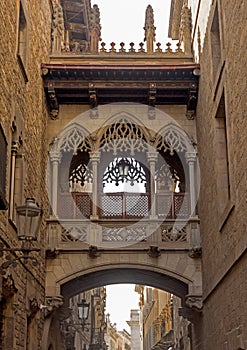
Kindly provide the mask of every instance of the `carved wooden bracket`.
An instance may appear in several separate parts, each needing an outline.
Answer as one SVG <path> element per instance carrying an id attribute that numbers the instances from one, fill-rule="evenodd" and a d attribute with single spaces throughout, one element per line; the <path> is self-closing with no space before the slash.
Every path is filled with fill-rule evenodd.
<path id="1" fill-rule="evenodd" d="M 95 86 L 93 83 L 89 83 L 89 92 L 90 102 L 91 108 L 93 108 L 97 107 L 97 96 Z"/>
<path id="2" fill-rule="evenodd" d="M 90 112 L 90 117 L 93 118 L 97 118 L 98 116 L 98 107 L 97 109 L 98 104 L 97 99 L 97 95 L 96 91 L 95 86 L 93 83 L 89 83 L 89 89 L 88 87 L 90 102 L 91 109 Z"/>
<path id="3" fill-rule="evenodd" d="M 148 102 L 149 106 L 155 107 L 156 97 L 157 90 L 156 87 L 156 83 L 153 83 L 153 82 L 149 84 L 149 89 Z"/>
<path id="4" fill-rule="evenodd" d="M 197 88 L 196 84 L 191 84 L 190 88 L 188 92 L 187 103 L 187 108 L 186 115 L 187 119 L 192 120 L 194 119 L 196 109 L 197 101 Z"/>
<path id="5" fill-rule="evenodd" d="M 48 88 L 48 95 L 50 110 L 50 116 L 52 120 L 54 120 L 58 119 L 59 107 L 58 101 L 55 89 L 53 83 L 49 83 Z"/>

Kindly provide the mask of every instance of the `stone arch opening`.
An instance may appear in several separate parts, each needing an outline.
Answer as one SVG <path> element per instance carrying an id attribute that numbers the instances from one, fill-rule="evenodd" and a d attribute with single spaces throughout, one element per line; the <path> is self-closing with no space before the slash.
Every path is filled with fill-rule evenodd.
<path id="1" fill-rule="evenodd" d="M 68 299 L 82 292 L 105 285 L 126 283 L 146 285 L 152 287 L 164 290 L 178 296 L 184 301 L 189 292 L 189 285 L 190 281 L 186 282 L 185 278 L 179 279 L 167 274 L 142 267 L 116 267 L 112 268 L 106 268 L 92 272 L 88 272 L 70 280 L 61 285 L 61 294 L 63 297 L 65 308 L 68 304 Z"/>

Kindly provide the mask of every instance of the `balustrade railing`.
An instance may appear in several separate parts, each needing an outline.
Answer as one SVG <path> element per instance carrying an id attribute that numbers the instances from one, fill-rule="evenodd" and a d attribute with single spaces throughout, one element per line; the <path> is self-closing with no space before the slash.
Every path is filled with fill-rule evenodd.
<path id="1" fill-rule="evenodd" d="M 149 193 L 130 193 L 120 192 L 118 193 L 104 193 L 98 195 L 98 215 L 100 219 L 133 219 L 148 218 L 150 214 L 150 209 L 152 204 L 152 200 Z M 166 220 L 179 218 L 180 219 L 187 219 L 190 215 L 190 201 L 188 193 L 180 193 L 166 192 L 156 194 L 156 215 L 158 219 Z M 84 218 L 89 219 L 92 214 L 92 208 L 93 206 L 91 194 L 78 192 L 74 192 L 70 193 L 63 193 L 59 194 L 58 203 L 58 217 L 61 219 L 79 219 Z"/>
<path id="2" fill-rule="evenodd" d="M 173 247 L 175 244 L 182 249 L 186 247 L 200 247 L 200 241 L 199 218 L 193 218 L 186 220 L 149 221 L 128 222 L 112 222 L 102 221 L 98 223 L 78 220 L 64 220 L 60 221 L 51 218 L 48 222 L 48 238 L 47 245 L 51 250 L 61 244 L 71 243 L 75 248 L 79 242 L 104 247 L 120 247 L 132 244 L 139 243 L 143 246 L 157 245 L 160 247 Z"/>

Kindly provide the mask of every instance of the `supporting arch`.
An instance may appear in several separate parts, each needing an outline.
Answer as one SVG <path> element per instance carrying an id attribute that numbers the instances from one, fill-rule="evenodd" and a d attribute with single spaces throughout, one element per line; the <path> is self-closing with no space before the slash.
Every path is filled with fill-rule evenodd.
<path id="1" fill-rule="evenodd" d="M 69 298 L 80 293 L 81 292 L 105 285 L 114 284 L 128 283 L 146 285 L 167 291 L 178 296 L 184 301 L 189 289 L 188 283 L 185 282 L 176 278 L 160 272 L 145 268 L 129 267 L 121 267 L 115 268 L 107 268 L 100 270 L 83 274 L 61 285 L 61 293 L 64 299 L 64 304 L 66 307 Z"/>

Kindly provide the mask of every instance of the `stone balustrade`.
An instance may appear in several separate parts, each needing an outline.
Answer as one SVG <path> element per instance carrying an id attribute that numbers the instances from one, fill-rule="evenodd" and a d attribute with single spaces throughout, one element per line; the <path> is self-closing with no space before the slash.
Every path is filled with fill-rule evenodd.
<path id="1" fill-rule="evenodd" d="M 187 221 L 179 220 L 170 220 L 166 222 L 159 220 L 151 220 L 146 219 L 135 222 L 127 220 L 124 222 L 120 222 L 105 220 L 98 221 L 84 220 L 61 220 L 59 221 L 55 218 L 51 218 L 47 220 L 48 228 L 47 249 L 53 250 L 56 249 L 67 249 L 67 247 L 72 245 L 75 248 L 83 247 L 79 244 L 88 244 L 100 247 L 115 248 L 141 243 L 141 247 L 155 245 L 163 249 L 192 249 L 196 250 L 200 248 L 200 234 L 198 218 L 192 218 Z"/>
<path id="2" fill-rule="evenodd" d="M 183 44 L 180 42 L 173 41 L 165 44 L 165 48 L 162 48 L 162 44 L 160 42 L 156 43 L 156 46 L 153 51 L 147 51 L 145 43 L 141 42 L 138 45 L 133 42 L 129 43 L 129 47 L 126 43 L 122 42 L 117 46 L 116 42 L 111 42 L 108 48 L 106 42 L 101 42 L 99 50 L 96 54 L 102 55 L 107 54 L 114 55 L 112 54 L 121 55 L 130 55 L 135 54 L 141 55 L 141 54 L 145 55 L 149 54 L 160 55 L 185 55 L 186 53 L 183 48 Z M 84 54 L 88 55 L 93 53 L 90 50 L 88 45 L 74 42 L 72 43 L 68 43 L 61 48 L 61 54 Z"/>

